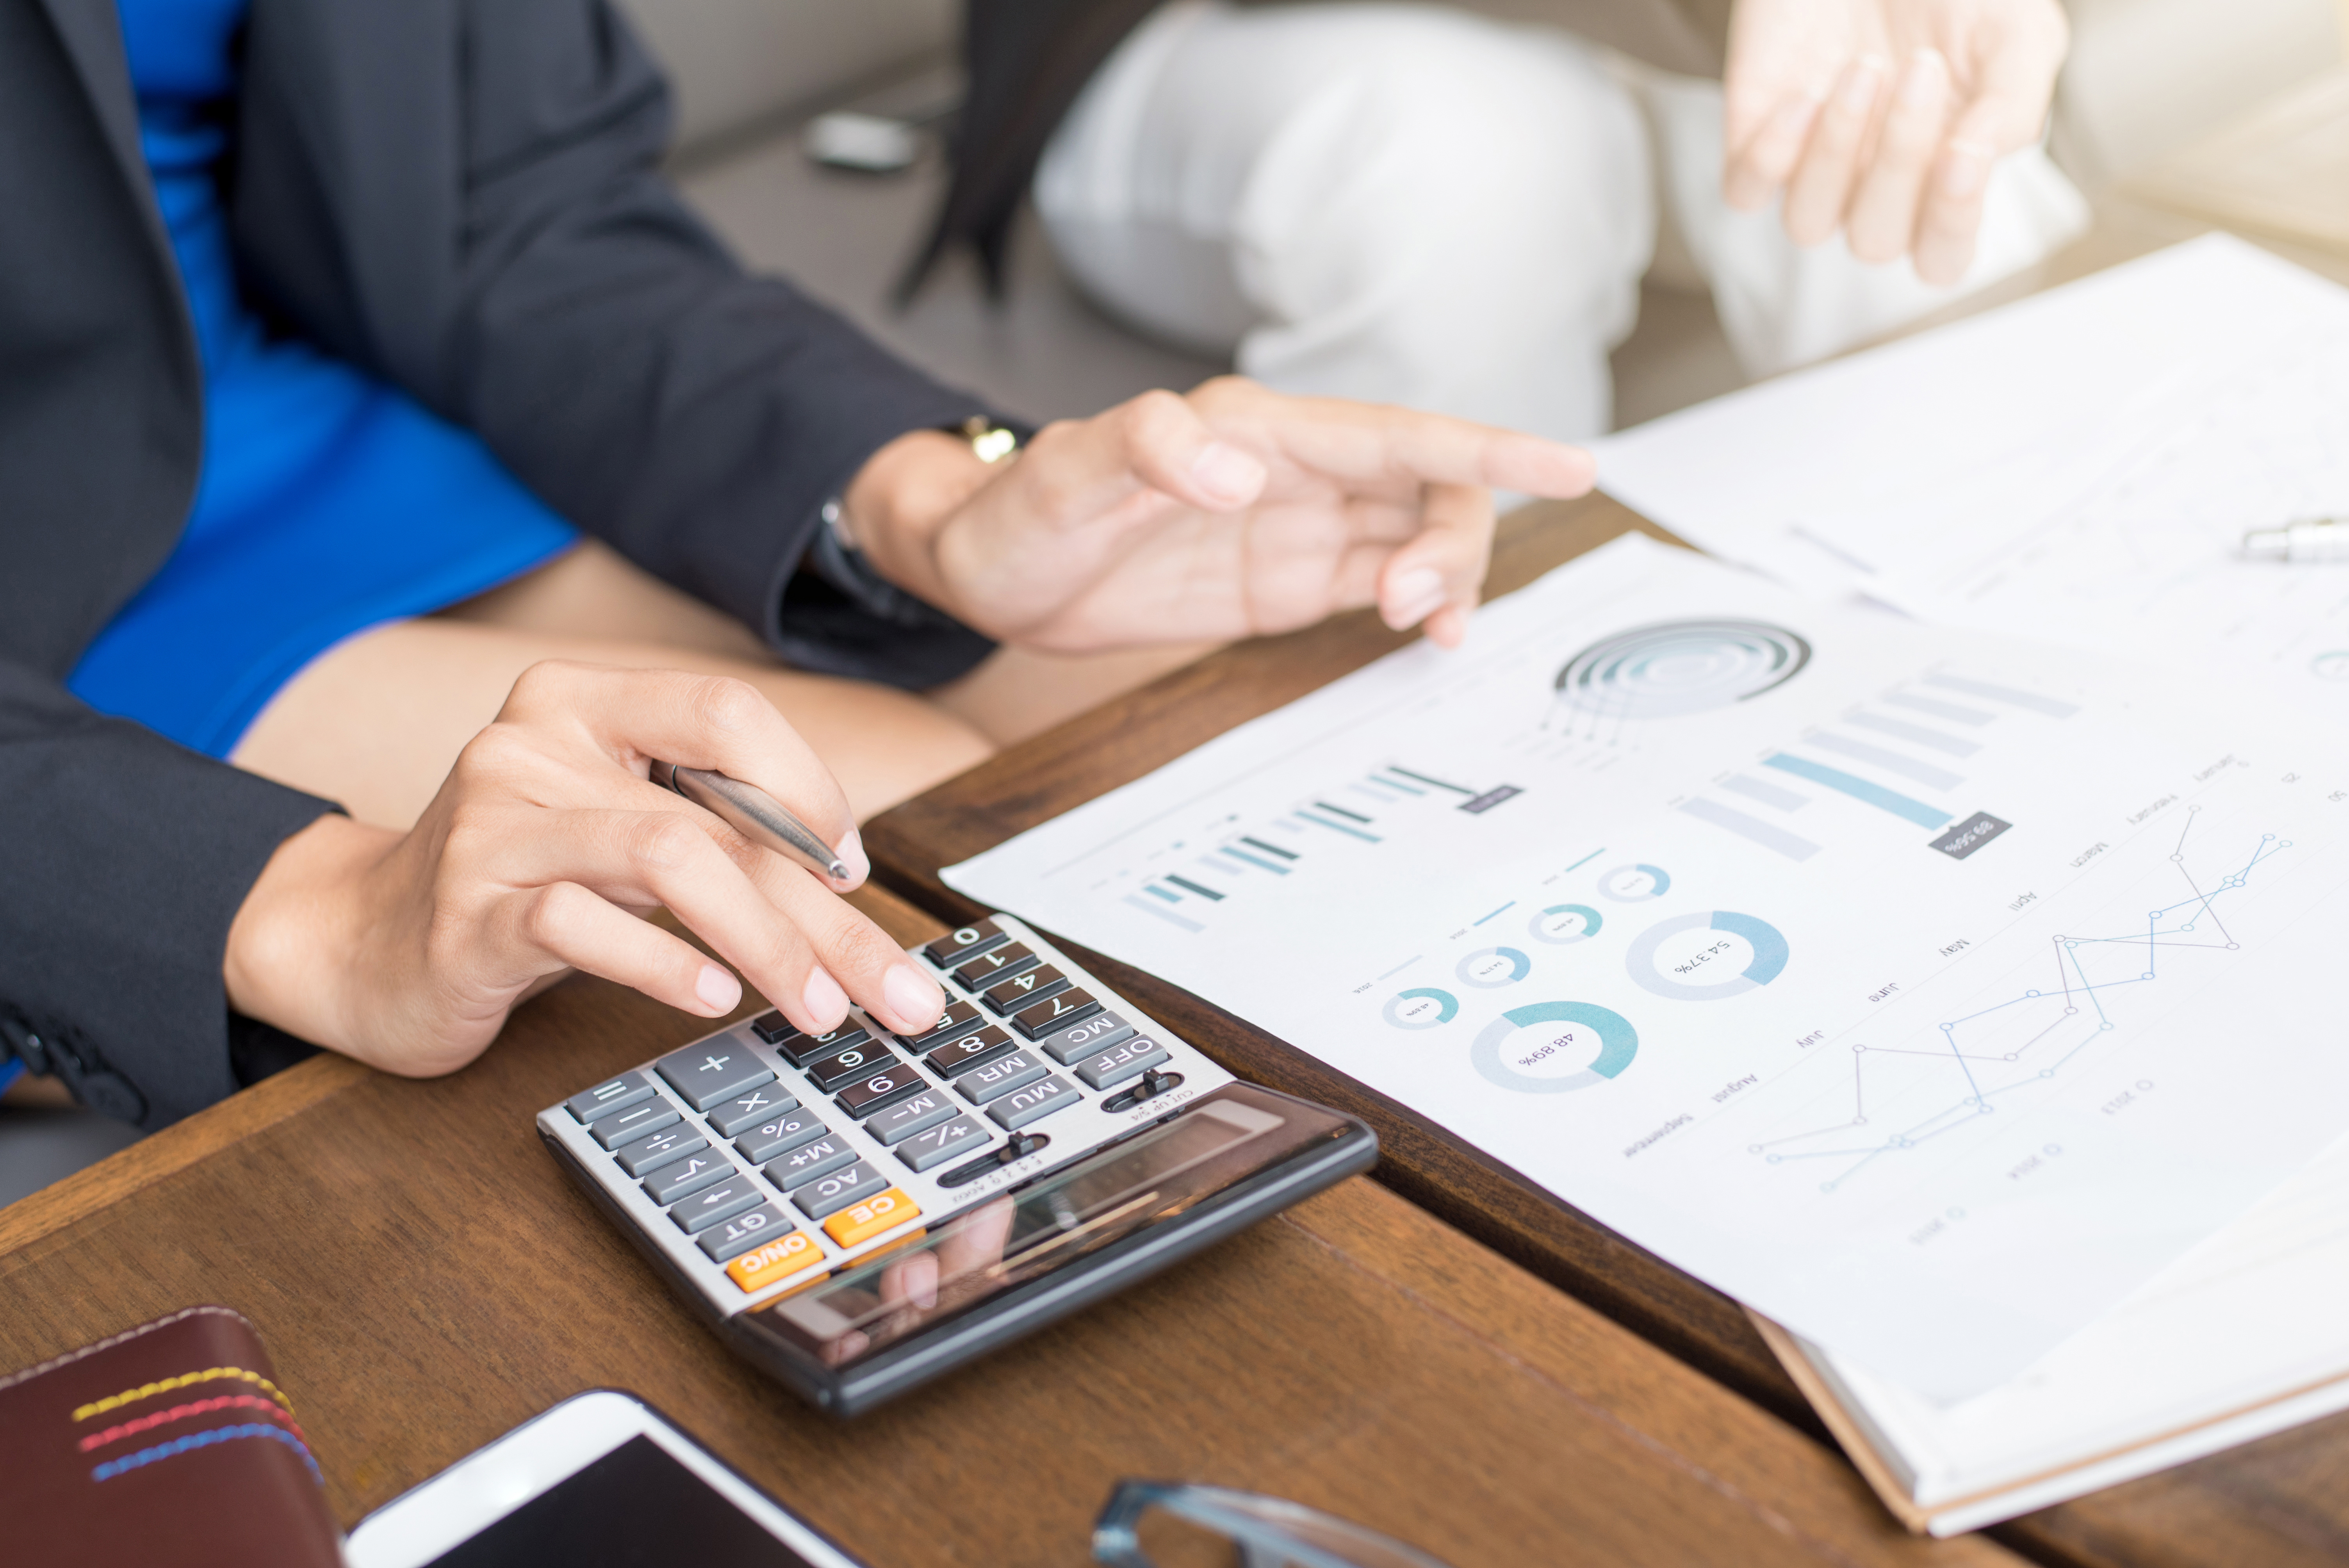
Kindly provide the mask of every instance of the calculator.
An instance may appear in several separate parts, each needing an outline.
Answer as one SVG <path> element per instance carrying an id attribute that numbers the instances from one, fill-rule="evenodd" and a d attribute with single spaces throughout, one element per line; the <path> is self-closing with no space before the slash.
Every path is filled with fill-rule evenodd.
<path id="1" fill-rule="evenodd" d="M 823 1410 L 849 1417 L 1060 1318 L 1376 1162 L 1376 1136 L 1356 1118 L 1238 1080 L 1019 921 L 997 914 L 908 950 L 939 975 L 948 1006 L 931 1031 L 900 1037 L 854 1008 L 838 1029 L 811 1037 L 771 1011 L 722 1029 L 541 1111 L 536 1126 L 562 1165 L 687 1302 L 743 1355 Z"/>

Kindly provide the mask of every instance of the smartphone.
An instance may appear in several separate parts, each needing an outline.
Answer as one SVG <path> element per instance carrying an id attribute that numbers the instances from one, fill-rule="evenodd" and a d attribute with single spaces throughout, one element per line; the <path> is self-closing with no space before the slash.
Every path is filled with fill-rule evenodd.
<path id="1" fill-rule="evenodd" d="M 511 1568 L 560 1563 L 570 1568 L 632 1568 L 657 1562 L 726 1564 L 726 1568 L 864 1568 L 864 1564 L 730 1469 L 647 1404 L 626 1392 L 595 1389 L 559 1404 L 366 1516 L 345 1544 L 348 1568 Z"/>

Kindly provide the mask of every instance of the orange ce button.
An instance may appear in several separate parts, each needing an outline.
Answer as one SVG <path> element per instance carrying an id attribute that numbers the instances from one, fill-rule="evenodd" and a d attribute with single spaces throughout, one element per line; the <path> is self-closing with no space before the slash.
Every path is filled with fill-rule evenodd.
<path id="1" fill-rule="evenodd" d="M 902 1190 L 892 1188 L 849 1208 L 823 1222 L 823 1228 L 837 1244 L 847 1249 L 895 1226 L 919 1216 L 922 1212 Z"/>

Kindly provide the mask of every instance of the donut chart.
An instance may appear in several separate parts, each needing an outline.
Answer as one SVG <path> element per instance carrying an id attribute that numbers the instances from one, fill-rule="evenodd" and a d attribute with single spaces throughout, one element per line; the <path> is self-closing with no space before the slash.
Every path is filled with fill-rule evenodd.
<path id="1" fill-rule="evenodd" d="M 1465 955 L 1455 967 L 1455 975 L 1464 984 L 1484 989 L 1500 988 L 1524 979 L 1530 971 L 1530 960 L 1523 951 L 1506 946 L 1495 946 L 1476 951 Z"/>
<path id="2" fill-rule="evenodd" d="M 1754 916 L 1717 910 L 1673 917 L 1651 927 L 1632 944 L 1626 956 L 1626 969 L 1632 981 L 1655 995 L 1676 1000 L 1718 1000 L 1757 989 L 1775 979 L 1785 969 L 1791 954 L 1786 938 L 1774 926 Z M 1702 984 L 1691 983 L 1667 974 L 1659 958 L 1666 942 L 1682 933 L 1708 930 L 1739 937 L 1747 944 L 1753 954 L 1744 969 Z"/>
<path id="3" fill-rule="evenodd" d="M 1449 993 L 1436 988 L 1420 987 L 1404 990 L 1390 999 L 1382 1010 L 1382 1016 L 1388 1024 L 1400 1028 L 1416 1030 L 1434 1027 L 1452 1020 L 1458 1013 L 1458 1000 Z"/>
<path id="4" fill-rule="evenodd" d="M 1478 1073 L 1498 1087 L 1516 1092 L 1544 1094 L 1570 1092 L 1596 1087 L 1620 1075 L 1637 1057 L 1638 1035 L 1629 1021 L 1611 1010 L 1589 1004 L 1556 1000 L 1513 1008 L 1481 1029 L 1471 1047 L 1470 1060 Z M 1574 1058 L 1595 1044 L 1598 1049 L 1586 1067 L 1568 1072 L 1551 1074 L 1526 1069 Z"/>
<path id="5" fill-rule="evenodd" d="M 1631 903 L 1648 902 L 1663 895 L 1671 886 L 1671 875 L 1660 866 L 1640 862 L 1632 862 L 1613 867 L 1598 878 L 1599 891 L 1614 902 Z"/>
<path id="6" fill-rule="evenodd" d="M 1558 698 L 1575 709 L 1600 717 L 1633 721 L 1682 717 L 1727 707 L 1766 692 L 1798 675 L 1812 655 L 1809 643 L 1789 629 L 1757 622 L 1706 619 L 1667 623 L 1630 629 L 1599 640 L 1575 655 L 1558 672 L 1554 684 Z"/>
<path id="7" fill-rule="evenodd" d="M 1604 923 L 1601 913 L 1588 905 L 1563 903 L 1544 908 L 1528 922 L 1527 934 L 1538 941 L 1554 945 L 1565 945 L 1581 942 L 1599 934 Z"/>

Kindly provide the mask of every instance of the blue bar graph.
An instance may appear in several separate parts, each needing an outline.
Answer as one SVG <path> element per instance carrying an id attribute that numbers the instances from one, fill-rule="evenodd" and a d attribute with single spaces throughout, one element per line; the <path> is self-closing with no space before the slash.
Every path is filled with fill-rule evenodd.
<path id="1" fill-rule="evenodd" d="M 1777 753 L 1764 759 L 1764 766 L 1809 780 L 1929 829 L 1941 829 L 1954 819 L 1950 813 L 1847 772 L 1788 754 Z"/>

